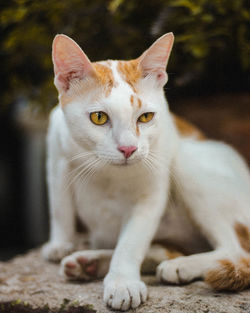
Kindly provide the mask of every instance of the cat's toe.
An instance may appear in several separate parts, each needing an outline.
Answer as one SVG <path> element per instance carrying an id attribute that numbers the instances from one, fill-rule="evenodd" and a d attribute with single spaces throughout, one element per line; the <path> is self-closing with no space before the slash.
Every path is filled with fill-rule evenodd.
<path id="1" fill-rule="evenodd" d="M 74 255 L 71 255 L 66 257 L 61 261 L 60 274 L 63 276 L 67 279 L 80 279 L 82 275 L 82 270 L 81 266 L 73 256 Z"/>
<path id="2" fill-rule="evenodd" d="M 138 280 L 130 280 L 118 278 L 113 280 L 107 277 L 104 284 L 104 300 L 108 307 L 112 309 L 125 311 L 131 309 L 137 308 L 141 304 L 146 301 L 147 297 L 147 290 L 145 285 L 142 281 Z"/>
<path id="3" fill-rule="evenodd" d="M 67 278 L 70 279 L 76 279 L 79 275 L 81 270 L 79 265 L 75 262 L 71 260 L 67 260 L 62 267 L 61 273 Z"/>
<path id="4" fill-rule="evenodd" d="M 181 284 L 190 282 L 199 277 L 196 277 L 196 271 L 192 271 L 192 267 L 188 266 L 188 264 L 185 264 L 185 261 L 183 262 L 182 258 L 176 258 L 178 259 L 163 261 L 157 268 L 156 274 L 158 279 L 158 280 L 166 283 L 175 284 Z"/>
<path id="5" fill-rule="evenodd" d="M 64 277 L 68 279 L 81 280 L 87 281 L 95 279 L 98 277 L 98 270 L 99 260 L 95 258 L 94 257 L 93 252 L 91 256 L 88 252 L 76 252 L 71 255 L 64 258 L 61 263 L 61 267 L 60 272 Z"/>
<path id="6" fill-rule="evenodd" d="M 88 259 L 88 258 L 83 256 L 79 256 L 78 258 L 77 256 L 77 262 L 81 265 L 82 269 L 82 271 L 86 273 L 88 275 L 94 277 L 97 275 L 98 265 L 98 260 L 96 259 Z"/>
<path id="7" fill-rule="evenodd" d="M 170 267 L 172 266 L 168 264 L 167 261 L 164 261 L 157 267 L 156 274 L 158 280 L 162 282 L 168 283 L 177 284 L 179 283 L 178 272 L 176 269 Z"/>

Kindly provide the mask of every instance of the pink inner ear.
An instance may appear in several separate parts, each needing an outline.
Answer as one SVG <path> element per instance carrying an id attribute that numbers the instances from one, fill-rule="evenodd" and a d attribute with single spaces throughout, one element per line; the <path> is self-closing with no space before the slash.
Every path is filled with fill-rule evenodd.
<path id="1" fill-rule="evenodd" d="M 161 79 L 165 78 L 166 74 L 165 73 L 160 71 L 157 75 L 158 80 L 159 79 Z"/>
<path id="2" fill-rule="evenodd" d="M 88 58 L 84 53 L 80 47 L 70 38 L 64 35 L 57 35 L 54 40 L 53 45 L 52 56 L 54 65 L 55 79 L 55 84 L 59 91 L 67 91 L 70 86 L 70 82 L 75 79 L 82 79 L 88 75 L 93 74 L 94 70 Z"/>
<path id="3" fill-rule="evenodd" d="M 75 79 L 80 79 L 84 77 L 84 72 L 82 72 L 82 74 L 78 71 L 71 70 L 73 71 L 69 72 L 63 74 L 59 72 L 56 76 L 57 86 L 60 86 L 60 89 L 64 89 L 62 90 L 67 91 L 70 87 L 70 82 L 74 80 Z"/>
<path id="4" fill-rule="evenodd" d="M 140 59 L 140 64 L 143 74 L 144 77 L 148 75 L 149 74 L 158 72 L 157 73 L 157 79 L 161 80 L 165 80 L 167 76 L 165 72 L 166 67 L 168 62 L 172 47 L 174 39 L 174 37 L 172 33 L 168 33 L 159 38 L 149 49 L 145 51 L 139 59 Z"/>

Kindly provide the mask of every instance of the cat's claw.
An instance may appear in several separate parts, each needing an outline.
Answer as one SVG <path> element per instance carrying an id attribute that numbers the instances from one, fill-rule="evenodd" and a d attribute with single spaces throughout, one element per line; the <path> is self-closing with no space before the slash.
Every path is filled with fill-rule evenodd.
<path id="1" fill-rule="evenodd" d="M 42 254 L 45 259 L 51 261 L 55 262 L 59 262 L 61 259 L 67 255 L 68 255 L 74 250 L 74 246 L 73 244 L 69 242 L 65 243 L 51 242 L 47 242 L 42 248 Z"/>
<path id="2" fill-rule="evenodd" d="M 126 311 L 127 310 L 137 308 L 141 304 L 146 301 L 147 297 L 147 290 L 146 285 L 142 281 L 134 279 L 135 280 L 129 279 L 129 280 L 124 278 L 118 277 L 112 280 L 107 276 L 104 282 L 104 300 L 107 306 L 113 309 L 118 310 Z"/>

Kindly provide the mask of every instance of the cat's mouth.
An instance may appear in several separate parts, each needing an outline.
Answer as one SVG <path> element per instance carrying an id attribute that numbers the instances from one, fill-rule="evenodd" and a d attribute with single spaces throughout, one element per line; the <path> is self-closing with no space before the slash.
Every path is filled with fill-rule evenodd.
<path id="1" fill-rule="evenodd" d="M 141 159 L 137 158 L 133 158 L 131 159 L 115 160 L 113 160 L 111 164 L 115 166 L 125 167 L 133 165 L 139 162 L 140 162 Z"/>
<path id="2" fill-rule="evenodd" d="M 124 161 L 117 163 L 116 162 L 112 164 L 119 167 L 120 166 L 121 167 L 125 167 L 130 165 L 132 164 L 127 161 L 129 160 L 124 160 Z"/>
<path id="3" fill-rule="evenodd" d="M 105 155 L 99 155 L 98 157 L 99 159 L 104 161 L 105 164 L 117 167 L 128 167 L 138 163 L 142 162 L 145 157 L 144 155 L 135 155 L 131 157 L 127 158 L 123 158 L 115 156 L 114 157 Z"/>

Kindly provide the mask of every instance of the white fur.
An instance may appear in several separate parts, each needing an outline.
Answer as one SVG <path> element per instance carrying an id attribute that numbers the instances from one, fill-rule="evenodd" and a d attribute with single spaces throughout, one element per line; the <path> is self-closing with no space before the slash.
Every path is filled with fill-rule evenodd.
<path id="1" fill-rule="evenodd" d="M 112 61 L 112 68 L 117 84 L 108 97 L 100 97 L 92 101 L 96 94 L 89 94 L 85 97 L 78 96 L 69 104 L 55 108 L 51 115 L 48 137 L 48 156 L 47 167 L 51 215 L 51 227 L 50 240 L 43 250 L 45 258 L 54 260 L 60 259 L 73 249 L 75 232 L 74 223 L 76 212 L 88 227 L 91 245 L 93 249 L 114 249 L 108 273 L 104 280 L 104 300 L 110 308 L 125 310 L 136 307 L 146 300 L 147 295 L 146 286 L 140 279 L 140 267 L 153 238 L 170 238 L 166 208 L 170 206 L 169 199 L 170 190 L 176 194 L 174 207 L 184 203 L 201 232 L 216 251 L 179 258 L 161 263 L 158 268 L 157 275 L 160 280 L 178 283 L 204 276 L 208 269 L 213 268 L 218 259 L 227 257 L 235 261 L 238 255 L 244 255 L 233 229 L 234 222 L 239 221 L 250 226 L 250 181 L 247 167 L 235 151 L 222 143 L 182 138 L 178 135 L 161 88 L 156 85 L 154 77 L 147 77 L 140 82 L 137 95 L 142 101 L 142 109 L 132 107 L 129 100 L 133 90 L 120 76 L 116 69 L 116 61 Z M 110 122 L 102 126 L 94 125 L 89 118 L 89 112 L 104 111 L 110 116 Z M 136 136 L 136 121 L 143 112 L 156 112 L 152 122 L 140 125 L 140 136 Z M 122 145 L 134 145 L 139 148 L 124 164 L 124 157 L 117 147 Z M 82 254 L 91 259 L 98 257 L 103 251 L 94 253 L 86 252 Z M 63 261 L 62 266 L 69 260 L 75 260 L 78 254 Z M 84 273 L 77 267 L 80 274 L 84 278 Z"/>

